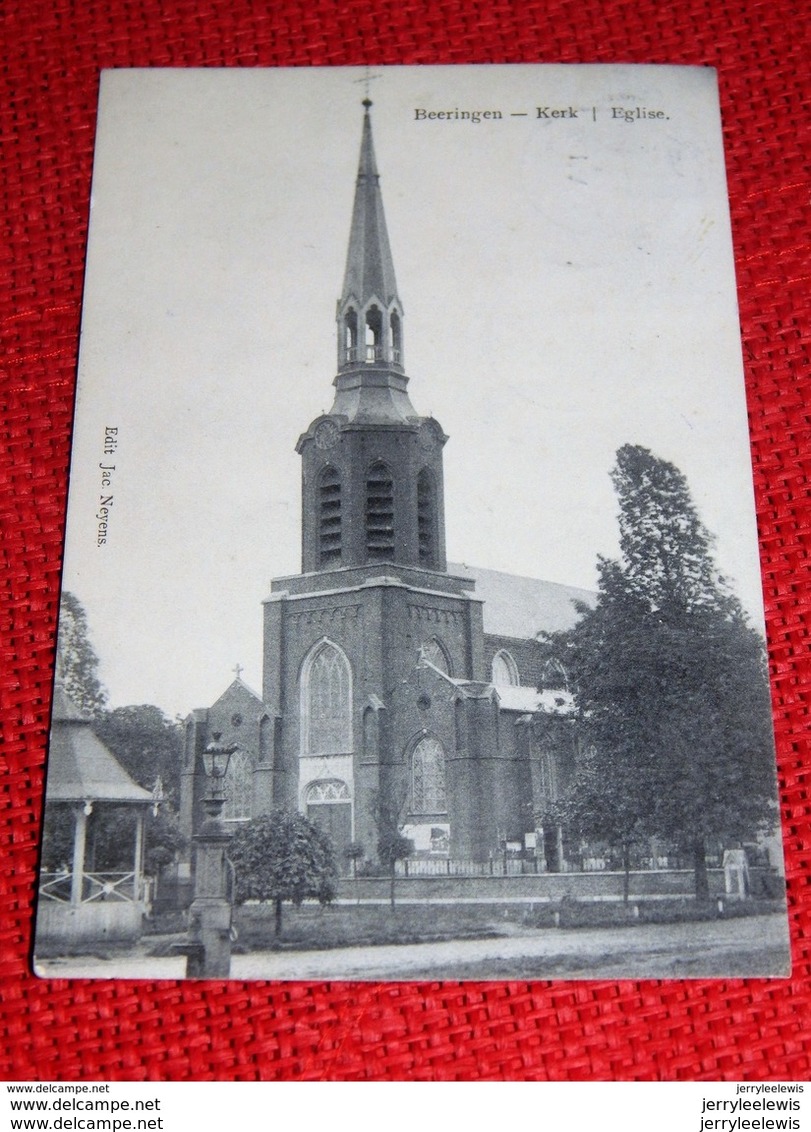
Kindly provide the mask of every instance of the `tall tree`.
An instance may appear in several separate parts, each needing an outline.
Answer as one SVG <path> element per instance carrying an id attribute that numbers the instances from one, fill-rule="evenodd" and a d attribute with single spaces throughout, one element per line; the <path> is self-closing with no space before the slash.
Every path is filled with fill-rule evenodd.
<path id="1" fill-rule="evenodd" d="M 309 820 L 299 813 L 283 809 L 276 809 L 238 827 L 228 847 L 228 855 L 234 866 L 237 902 L 253 899 L 273 902 L 275 907 L 275 935 L 281 935 L 283 901 L 290 901 L 299 906 L 305 899 L 316 899 L 323 904 L 331 902 L 336 892 L 337 868 L 332 840 Z"/>
<path id="2" fill-rule="evenodd" d="M 613 778 L 627 792 L 615 817 L 633 836 L 656 835 L 679 843 L 694 859 L 696 897 L 707 897 L 706 847 L 708 839 L 750 837 L 774 820 L 776 795 L 769 692 L 763 643 L 714 565 L 711 538 L 698 517 L 683 473 L 641 446 L 625 445 L 618 453 L 612 479 L 620 502 L 620 561 L 600 559 L 598 600 L 569 635 L 556 643 L 567 648 L 577 682 L 580 717 L 595 753 L 589 782 L 580 777 L 581 808 L 599 816 L 605 784 Z M 606 836 L 618 834 L 605 816 Z"/>
<path id="3" fill-rule="evenodd" d="M 171 860 L 183 841 L 176 813 L 178 803 L 183 744 L 183 725 L 167 718 L 159 708 L 151 705 L 138 705 L 107 710 L 107 694 L 98 677 L 99 660 L 91 643 L 86 613 L 80 601 L 70 591 L 64 591 L 61 598 L 58 645 L 58 672 L 72 701 L 93 720 L 93 730 L 135 781 L 148 790 L 153 790 L 160 779 L 164 804 L 160 814 L 149 816 L 146 833 L 146 864 L 154 871 Z M 130 827 L 133 816 L 125 807 L 97 809 L 91 824 L 92 846 L 97 858 L 108 867 L 118 867 L 125 860 L 132 837 Z M 45 822 L 51 844 L 54 840 L 50 830 L 54 822 Z"/>
<path id="4" fill-rule="evenodd" d="M 171 720 L 155 705 L 131 705 L 101 712 L 94 723 L 94 730 L 99 739 L 107 746 L 130 775 L 144 788 L 152 791 L 160 778 L 167 803 L 177 806 L 179 799 L 180 774 L 183 751 L 183 726 L 176 720 Z"/>
<path id="5" fill-rule="evenodd" d="M 58 649 L 57 670 L 64 683 L 66 693 L 79 709 L 94 718 L 104 709 L 107 699 L 107 694 L 98 677 L 99 660 L 91 644 L 86 613 L 80 601 L 70 591 L 62 591 L 58 631 Z"/>

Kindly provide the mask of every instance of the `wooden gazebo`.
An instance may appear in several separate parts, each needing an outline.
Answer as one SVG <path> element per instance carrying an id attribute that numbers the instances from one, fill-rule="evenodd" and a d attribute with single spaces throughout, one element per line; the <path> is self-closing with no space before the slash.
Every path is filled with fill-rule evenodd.
<path id="1" fill-rule="evenodd" d="M 47 944 L 135 940 L 141 933 L 145 909 L 143 869 L 144 819 L 152 798 L 150 792 L 137 785 L 105 745 L 94 734 L 91 721 L 72 702 L 58 678 L 55 689 L 47 775 L 45 824 L 53 829 L 64 823 L 63 830 L 72 832 L 72 839 L 61 838 L 63 843 L 72 845 L 64 860 L 54 861 L 43 856 L 37 917 L 37 944 Z M 134 807 L 133 840 L 131 847 L 131 868 L 114 871 L 96 871 L 92 860 L 88 860 L 88 831 L 93 813 L 111 807 Z"/>

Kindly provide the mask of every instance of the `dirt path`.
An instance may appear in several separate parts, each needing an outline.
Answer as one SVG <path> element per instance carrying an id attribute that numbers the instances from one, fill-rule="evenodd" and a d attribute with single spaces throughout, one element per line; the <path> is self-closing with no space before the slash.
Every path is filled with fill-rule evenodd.
<path id="1" fill-rule="evenodd" d="M 732 920 L 608 929 L 560 930 L 548 929 L 502 938 L 368 948 L 346 948 L 327 951 L 263 952 L 233 956 L 231 972 L 235 980 L 373 980 L 406 981 L 410 979 L 497 978 L 626 978 L 750 977 L 783 973 L 787 942 L 786 918 L 775 915 Z M 48 978 L 183 979 L 184 959 L 147 957 L 139 954 L 108 959 L 68 958 L 39 961 L 37 973 Z"/>

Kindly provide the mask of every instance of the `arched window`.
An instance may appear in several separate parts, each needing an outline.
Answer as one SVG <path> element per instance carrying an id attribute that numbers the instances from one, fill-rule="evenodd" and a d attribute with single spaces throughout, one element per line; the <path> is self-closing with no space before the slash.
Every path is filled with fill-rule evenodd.
<path id="1" fill-rule="evenodd" d="M 394 486 L 391 471 L 381 460 L 372 465 L 368 472 L 366 489 L 366 534 L 367 554 L 370 561 L 381 561 L 393 559 L 394 553 Z"/>
<path id="2" fill-rule="evenodd" d="M 491 667 L 491 680 L 494 685 L 503 687 L 520 685 L 520 678 L 517 666 L 514 659 L 507 650 L 501 649 L 494 655 Z"/>
<path id="3" fill-rule="evenodd" d="M 430 568 L 435 568 L 437 563 L 437 546 L 436 497 L 435 483 L 431 472 L 427 469 L 423 469 L 419 474 L 417 481 L 417 511 L 419 562 Z"/>
<path id="4" fill-rule="evenodd" d="M 341 484 L 337 470 L 332 467 L 327 467 L 322 471 L 319 481 L 318 505 L 319 509 L 319 565 L 324 566 L 339 565 L 341 560 L 342 539 Z"/>
<path id="5" fill-rule="evenodd" d="M 378 712 L 374 707 L 367 707 L 363 714 L 363 753 L 364 761 L 373 762 L 377 760 L 379 745 L 379 735 Z"/>
<path id="6" fill-rule="evenodd" d="M 392 311 L 390 317 L 390 324 L 392 353 L 391 360 L 396 364 L 401 364 L 402 356 L 402 340 L 401 321 L 399 315 L 396 311 Z"/>
<path id="7" fill-rule="evenodd" d="M 568 677 L 565 669 L 561 662 L 555 658 L 547 662 L 544 668 L 542 679 L 542 687 L 557 690 L 564 690 L 568 691 L 569 687 Z"/>
<path id="8" fill-rule="evenodd" d="M 366 362 L 373 362 L 378 360 L 382 357 L 383 327 L 383 320 L 381 310 L 373 304 L 368 310 L 366 314 L 365 336 Z"/>
<path id="9" fill-rule="evenodd" d="M 305 795 L 305 804 L 324 804 L 348 802 L 351 800 L 348 786 L 344 781 L 336 779 L 314 781 L 307 787 Z"/>
<path id="10" fill-rule="evenodd" d="M 303 724 L 302 753 L 310 755 L 347 753 L 352 751 L 351 674 L 348 662 L 343 652 L 330 642 L 326 641 L 319 644 L 304 663 L 301 680 L 301 695 Z"/>
<path id="11" fill-rule="evenodd" d="M 357 361 L 358 331 L 358 322 L 357 313 L 351 306 L 346 312 L 344 316 L 344 347 L 345 351 L 344 360 L 348 362 Z"/>
<path id="12" fill-rule="evenodd" d="M 247 820 L 251 818 L 253 794 L 253 765 L 249 753 L 240 748 L 231 755 L 225 786 L 226 799 L 222 817 L 225 821 Z"/>
<path id="13" fill-rule="evenodd" d="M 430 663 L 436 668 L 446 675 L 451 676 L 451 671 L 449 657 L 444 647 L 438 639 L 434 637 L 423 643 L 420 652 L 420 658 Z"/>
<path id="14" fill-rule="evenodd" d="M 425 737 L 416 745 L 412 757 L 412 810 L 414 814 L 429 815 L 447 813 L 447 805 L 445 775 L 445 757 L 442 745 L 435 737 Z"/>

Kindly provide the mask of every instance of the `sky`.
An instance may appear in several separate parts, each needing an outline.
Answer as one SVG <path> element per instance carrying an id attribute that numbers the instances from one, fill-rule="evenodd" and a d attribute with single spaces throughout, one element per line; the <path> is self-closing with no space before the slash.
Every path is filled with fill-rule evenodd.
<path id="1" fill-rule="evenodd" d="M 727 198 L 713 71 L 699 68 L 574 66 L 382 67 L 368 82 L 378 167 L 404 318 L 405 366 L 416 411 L 436 416 L 450 438 L 444 452 L 448 559 L 594 589 L 597 555 L 617 554 L 617 506 L 608 475 L 622 443 L 643 444 L 684 471 L 705 525 L 716 537 L 717 560 L 757 624 L 763 619 Z M 241 664 L 243 680 L 261 690 L 262 605 L 273 577 L 300 571 L 300 465 L 294 442 L 331 403 L 336 365 L 335 306 L 342 284 L 361 134 L 364 69 L 121 70 L 104 74 L 97 136 L 63 584 L 83 602 L 111 706 L 154 702 L 171 716 L 213 703 Z M 116 428 L 114 451 L 104 451 L 107 428 Z M 455 111 L 491 111 L 476 123 Z"/>

